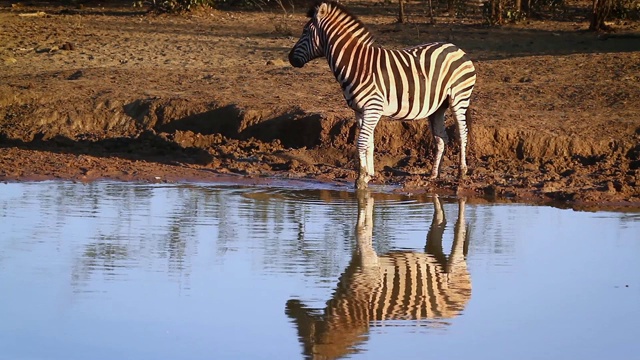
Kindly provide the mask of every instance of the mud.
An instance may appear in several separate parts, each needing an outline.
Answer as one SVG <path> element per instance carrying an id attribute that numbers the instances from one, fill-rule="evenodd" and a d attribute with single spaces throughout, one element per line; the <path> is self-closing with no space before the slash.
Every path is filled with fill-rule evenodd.
<path id="1" fill-rule="evenodd" d="M 351 185 L 355 180 L 355 120 L 325 62 L 320 60 L 296 70 L 285 60 L 305 21 L 302 9 L 286 17 L 274 10 L 263 12 L 204 10 L 183 16 L 151 15 L 136 11 L 126 3 L 106 8 L 89 4 L 81 8 L 39 4 L 15 6 L 0 1 L 0 180 L 9 181 L 56 179 L 91 181 L 99 179 L 158 181 L 205 181 L 272 182 L 283 178 Z M 579 208 L 640 208 L 640 24 L 620 23 L 616 34 L 587 33 L 588 20 L 578 15 L 571 19 L 536 21 L 496 28 L 483 27 L 480 18 L 439 17 L 436 26 L 414 17 L 411 24 L 394 24 L 394 7 L 353 7 L 383 46 L 403 47 L 431 41 L 453 41 L 469 53 L 478 68 L 478 84 L 473 97 L 469 179 L 457 181 L 456 126 L 448 121 L 449 141 L 440 179 L 430 182 L 432 138 L 426 121 L 381 121 L 375 133 L 377 185 L 394 185 L 394 191 L 414 193 L 433 192 L 532 202 L 551 202 Z M 38 16 L 20 16 L 42 11 Z"/>

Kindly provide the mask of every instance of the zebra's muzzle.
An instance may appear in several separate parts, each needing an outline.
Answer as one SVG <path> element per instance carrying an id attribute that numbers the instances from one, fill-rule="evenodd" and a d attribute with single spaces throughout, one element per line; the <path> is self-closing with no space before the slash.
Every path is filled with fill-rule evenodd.
<path id="1" fill-rule="evenodd" d="M 292 66 L 298 68 L 300 68 L 304 66 L 305 62 L 301 59 L 294 56 L 293 51 L 289 54 L 289 61 Z"/>

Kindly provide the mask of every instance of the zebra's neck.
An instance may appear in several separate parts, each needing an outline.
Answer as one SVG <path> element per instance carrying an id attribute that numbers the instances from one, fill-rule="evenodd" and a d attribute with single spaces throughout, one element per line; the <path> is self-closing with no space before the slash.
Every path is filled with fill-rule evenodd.
<path id="1" fill-rule="evenodd" d="M 338 3 L 330 2 L 330 8 L 320 22 L 319 26 L 324 44 L 324 52 L 330 67 L 336 79 L 340 83 L 346 99 L 351 107 L 353 89 L 359 88 L 367 82 L 372 72 L 370 68 L 372 65 L 371 60 L 374 49 L 372 35 L 361 21 Z"/>
<path id="2" fill-rule="evenodd" d="M 370 36 L 362 36 L 362 34 L 344 33 L 343 34 L 337 33 L 332 36 L 328 36 L 325 49 L 325 55 L 332 71 L 336 79 L 341 85 L 343 89 L 350 85 L 354 85 L 358 82 L 363 80 L 356 74 L 371 73 L 368 71 L 363 71 L 363 67 L 369 65 L 360 59 L 369 58 L 368 54 L 374 49 Z"/>

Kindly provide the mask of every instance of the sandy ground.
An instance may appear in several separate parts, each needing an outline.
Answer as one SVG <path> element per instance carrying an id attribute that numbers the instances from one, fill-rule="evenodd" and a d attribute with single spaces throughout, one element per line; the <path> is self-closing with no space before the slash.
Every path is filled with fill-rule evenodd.
<path id="1" fill-rule="evenodd" d="M 106 7 L 88 4 L 82 8 L 41 4 L 16 6 L 0 1 L 0 179 L 6 181 L 61 179 L 88 181 L 103 179 L 155 181 L 230 181 L 267 183 L 284 179 L 329 182 L 351 187 L 355 179 L 355 122 L 325 61 L 318 60 L 302 69 L 292 68 L 285 59 L 306 21 L 303 8 L 286 17 L 276 10 L 262 12 L 205 10 L 182 16 L 148 15 L 127 5 Z M 581 16 L 565 16 L 562 21 L 540 20 L 497 28 L 485 27 L 479 18 L 457 19 L 439 16 L 437 25 L 428 25 L 425 19 L 413 17 L 410 24 L 395 24 L 395 7 L 352 7 L 369 27 L 381 45 L 398 48 L 433 41 L 451 41 L 465 49 L 476 63 L 479 79 L 473 98 L 470 167 L 469 179 L 457 181 L 457 142 L 448 145 L 440 180 L 430 181 L 432 139 L 426 121 L 403 122 L 383 119 L 375 132 L 377 177 L 371 183 L 404 192 L 432 192 L 531 202 L 549 202 L 583 208 L 640 208 L 640 23 L 619 23 L 617 33 L 600 35 L 587 32 L 588 22 Z M 451 140 L 457 139 L 452 121 L 448 128 Z"/>

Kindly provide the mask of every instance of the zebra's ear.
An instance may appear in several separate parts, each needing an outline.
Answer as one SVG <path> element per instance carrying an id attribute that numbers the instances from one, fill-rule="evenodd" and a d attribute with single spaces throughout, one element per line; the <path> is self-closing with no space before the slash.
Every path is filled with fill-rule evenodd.
<path id="1" fill-rule="evenodd" d="M 318 6 L 316 13 L 316 19 L 321 19 L 326 16 L 326 15 L 328 12 L 328 4 L 324 2 Z"/>

